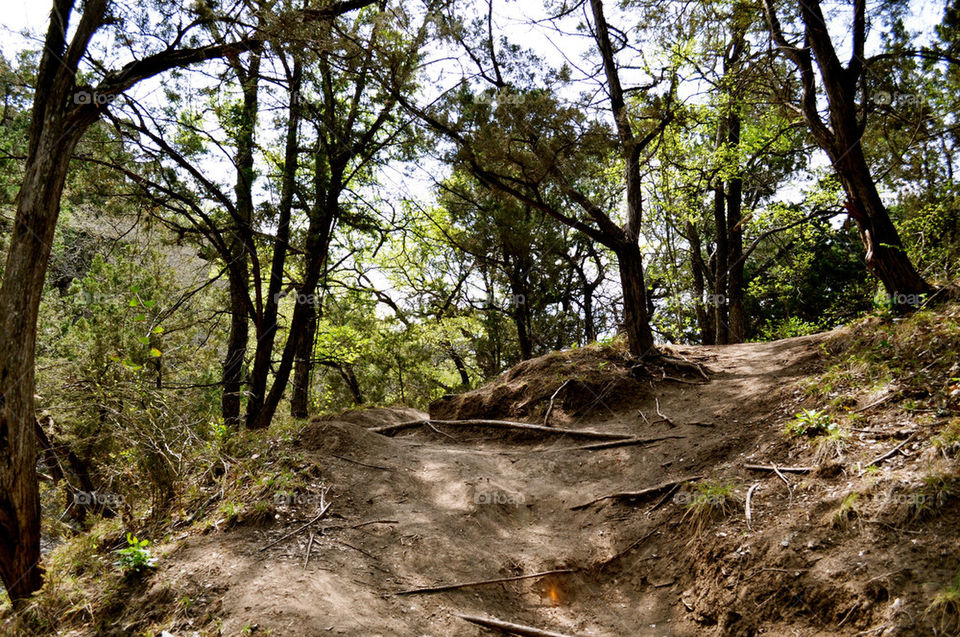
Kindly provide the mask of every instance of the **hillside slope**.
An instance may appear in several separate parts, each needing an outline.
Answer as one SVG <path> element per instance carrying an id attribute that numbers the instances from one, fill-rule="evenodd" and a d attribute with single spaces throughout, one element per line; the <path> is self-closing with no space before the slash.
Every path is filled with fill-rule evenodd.
<path id="1" fill-rule="evenodd" d="M 350 635 L 490 635 L 460 615 L 493 618 L 568 635 L 904 635 L 957 634 L 957 601 L 950 591 L 960 555 L 957 460 L 960 433 L 950 381 L 958 312 L 954 309 L 936 318 L 866 323 L 837 332 L 768 343 L 717 347 L 674 347 L 671 354 L 693 363 L 665 369 L 631 369 L 618 347 L 591 347 L 527 361 L 484 388 L 434 404 L 432 417 L 407 409 L 366 410 L 318 420 L 264 453 L 258 473 L 247 474 L 256 497 L 240 504 L 247 515 L 209 515 L 164 545 L 159 568 L 139 591 L 146 603 L 116 603 L 110 616 L 88 620 L 76 634 L 190 634 Z M 442 424 L 452 419 L 512 419 L 541 425 L 553 397 L 549 427 L 631 436 L 619 442 L 551 432 Z M 888 337 L 911 362 L 884 374 L 864 362 Z M 788 435 L 784 429 L 802 408 L 815 409 L 827 426 L 825 435 Z M 938 388 L 921 397 L 911 385 L 922 365 Z M 410 590 L 531 575 L 535 577 L 431 591 Z M 295 475 L 297 488 L 278 491 L 282 472 Z M 417 424 L 378 434 L 370 428 L 413 421 Z M 329 503 L 323 518 L 304 528 Z"/>

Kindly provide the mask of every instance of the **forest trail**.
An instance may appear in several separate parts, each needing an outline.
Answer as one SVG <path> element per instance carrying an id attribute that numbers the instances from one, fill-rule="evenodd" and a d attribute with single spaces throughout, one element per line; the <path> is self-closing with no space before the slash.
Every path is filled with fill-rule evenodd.
<path id="1" fill-rule="evenodd" d="M 761 626 L 773 634 L 852 634 L 877 625 L 891 602 L 879 574 L 890 570 L 876 547 L 874 559 L 857 555 L 816 517 L 833 495 L 830 480 L 846 480 L 827 465 L 817 473 L 825 483 L 812 490 L 802 488 L 803 476 L 789 475 L 790 489 L 772 472 L 750 472 L 743 465 L 777 462 L 782 466 L 810 461 L 791 457 L 782 433 L 784 422 L 797 412 L 803 396 L 797 384 L 822 368 L 821 347 L 828 334 L 765 343 L 717 347 L 673 347 L 670 352 L 706 367 L 711 381 L 700 385 L 695 373 L 676 380 L 631 377 L 622 360 L 597 348 L 561 352 L 521 364 L 524 368 L 467 395 L 466 400 L 500 406 L 503 417 L 516 417 L 516 398 L 547 377 L 554 390 L 564 379 L 555 369 L 598 367 L 606 380 L 587 389 L 598 397 L 585 409 L 566 409 L 558 398 L 556 426 L 666 439 L 651 444 L 585 449 L 594 440 L 492 429 L 418 425 L 389 437 L 368 431 L 369 427 L 428 417 L 411 409 L 369 409 L 311 423 L 284 453 L 296 453 L 302 477 L 313 484 L 266 525 L 242 524 L 186 537 L 163 557 L 146 605 L 188 598 L 173 635 L 188 635 L 216 618 L 223 635 L 490 635 L 457 615 L 489 617 L 568 635 L 629 635 L 754 634 Z M 698 492 L 684 483 L 635 500 L 614 498 L 575 508 L 605 495 L 643 489 L 695 475 L 701 484 L 734 485 L 727 512 L 706 517 L 700 535 L 687 506 Z M 413 589 L 528 575 L 557 570 L 572 572 L 430 593 L 398 594 Z M 330 510 L 322 520 L 267 549 L 263 548 L 319 514 L 323 489 Z M 526 401 L 526 422 L 541 423 L 546 401 Z M 742 498 L 754 483 L 751 527 L 746 522 Z M 875 588 L 869 604 L 860 602 L 863 585 Z M 846 569 L 852 559 L 861 565 L 858 576 Z M 889 538 L 893 551 L 902 539 Z"/>

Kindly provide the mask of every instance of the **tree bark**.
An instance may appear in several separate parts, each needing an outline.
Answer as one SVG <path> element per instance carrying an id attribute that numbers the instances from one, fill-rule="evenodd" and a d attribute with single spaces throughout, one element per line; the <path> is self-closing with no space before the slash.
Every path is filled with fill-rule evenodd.
<path id="1" fill-rule="evenodd" d="M 694 307 L 697 325 L 701 335 L 701 345 L 715 345 L 715 331 L 705 303 L 706 285 L 706 270 L 702 255 L 702 245 L 699 233 L 695 226 L 688 221 L 685 228 L 686 237 L 690 245 L 690 264 L 693 283 Z"/>
<path id="2" fill-rule="evenodd" d="M 280 199 L 278 214 L 276 239 L 274 244 L 270 274 L 262 321 L 255 350 L 247 415 L 247 423 L 251 422 L 262 407 L 275 346 L 278 323 L 279 304 L 290 237 L 290 227 L 299 155 L 300 96 L 302 72 L 302 63 L 299 56 L 295 56 L 290 79 L 289 92 L 290 96 Z M 293 417 L 306 418 L 308 402 L 307 393 L 313 338 L 311 333 L 308 346 L 310 350 L 303 365 L 308 369 L 302 370 L 299 358 L 294 375 L 294 385 L 291 407 Z M 315 317 L 311 324 L 315 327 Z M 300 377 L 305 372 L 306 378 Z"/>
<path id="3" fill-rule="evenodd" d="M 58 0 L 53 9 L 37 78 L 26 163 L 0 291 L 0 473 L 0 577 L 11 600 L 17 604 L 42 586 L 42 569 L 40 565 L 40 504 L 36 470 L 37 452 L 34 410 L 36 326 L 41 296 L 70 159 L 84 131 L 98 119 L 97 105 L 70 105 L 79 56 L 95 30 L 102 24 L 106 6 L 105 0 L 90 0 L 68 49 L 66 41 L 67 22 L 74 6 L 72 0 Z"/>
<path id="4" fill-rule="evenodd" d="M 239 426 L 242 395 L 244 366 L 249 336 L 249 316 L 246 303 L 250 297 L 249 262 L 255 251 L 252 241 L 254 158 L 253 154 L 259 105 L 259 79 L 260 53 L 254 52 L 246 68 L 237 60 L 232 65 L 241 84 L 243 100 L 235 160 L 237 175 L 234 189 L 236 197 L 236 215 L 230 243 L 230 258 L 235 264 L 235 272 L 230 275 L 230 293 L 231 325 L 223 371 L 222 415 L 226 426 Z"/>
<path id="5" fill-rule="evenodd" d="M 763 0 L 764 8 L 772 40 L 798 70 L 802 89 L 800 110 L 815 140 L 828 155 L 848 197 L 847 211 L 857 225 L 864 247 L 866 268 L 879 279 L 894 303 L 910 306 L 920 305 L 922 295 L 932 292 L 933 288 L 917 271 L 903 247 L 900 237 L 879 194 L 865 157 L 861 141 L 866 122 L 866 109 L 862 120 L 858 113 L 857 95 L 865 69 L 866 15 L 866 0 L 856 0 L 851 27 L 852 54 L 846 66 L 839 60 L 826 24 L 819 0 L 800 3 L 800 13 L 804 26 L 804 43 L 802 47 L 793 44 L 785 37 L 775 10 L 770 0 Z M 814 57 L 827 103 L 829 125 L 823 121 L 819 112 Z"/>
<path id="6" fill-rule="evenodd" d="M 746 319 L 744 308 L 744 263 L 741 258 L 743 254 L 742 205 L 743 179 L 736 175 L 726 182 L 726 197 L 728 244 L 728 271 L 726 300 L 727 314 L 727 343 L 742 343 L 745 337 Z M 739 114 L 733 111 L 728 120 L 728 143 L 734 147 L 739 146 L 741 123 Z"/>
<path id="7" fill-rule="evenodd" d="M 647 310 L 647 293 L 644 283 L 642 256 L 638 245 L 633 242 L 623 245 L 616 253 L 623 291 L 624 321 L 623 330 L 627 337 L 629 350 L 632 356 L 643 358 L 656 352 L 654 341 Z"/>
<path id="8" fill-rule="evenodd" d="M 722 184 L 714 188 L 714 207 L 713 205 L 716 247 L 713 264 L 714 265 L 713 292 L 707 303 L 713 315 L 713 324 L 715 329 L 714 342 L 719 345 L 728 344 L 728 336 L 726 306 L 729 256 L 728 239 L 728 229 L 725 210 L 726 199 Z"/>
<path id="9" fill-rule="evenodd" d="M 308 314 L 305 331 L 298 340 L 297 350 L 295 354 L 294 375 L 292 386 L 290 404 L 292 417 L 300 419 L 309 418 L 309 393 L 310 381 L 313 364 L 314 349 L 317 327 L 317 309 L 312 303 L 307 308 Z M 338 367 L 342 375 L 342 368 Z"/>

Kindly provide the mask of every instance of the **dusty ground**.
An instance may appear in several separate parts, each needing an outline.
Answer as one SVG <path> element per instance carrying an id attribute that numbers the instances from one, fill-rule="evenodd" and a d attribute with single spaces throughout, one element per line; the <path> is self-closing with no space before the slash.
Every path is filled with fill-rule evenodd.
<path id="1" fill-rule="evenodd" d="M 797 383 L 820 369 L 822 335 L 769 343 L 719 347 L 675 347 L 672 352 L 706 367 L 710 383 L 688 370 L 632 377 L 619 355 L 595 348 L 554 354 L 528 363 L 476 392 L 437 403 L 434 418 L 499 417 L 541 423 L 551 394 L 569 378 L 581 378 L 558 395 L 551 425 L 648 437 L 675 436 L 655 443 L 602 449 L 579 448 L 596 441 L 486 429 L 418 426 L 387 437 L 367 428 L 427 416 L 411 410 L 377 410 L 350 413 L 309 425 L 292 445 L 314 487 L 277 512 L 280 520 L 264 525 L 244 524 L 185 537 L 162 560 L 145 601 L 180 605 L 179 622 L 167 628 L 174 635 L 206 634 L 466 636 L 492 634 L 457 617 L 461 614 L 491 617 L 570 635 L 929 635 L 934 618 L 924 615 L 932 590 L 950 580 L 958 564 L 957 507 L 924 521 L 903 520 L 874 502 L 882 490 L 913 478 L 923 456 L 923 425 L 905 420 L 877 422 L 882 434 L 856 434 L 839 455 L 823 458 L 814 474 L 751 472 L 744 464 L 813 465 L 812 453 L 786 441 L 782 426 L 808 401 Z M 685 506 L 699 493 L 689 484 L 637 499 L 609 499 L 575 510 L 571 508 L 610 493 L 639 490 L 689 475 L 699 475 L 698 484 L 733 485 L 726 509 L 708 508 L 700 521 Z M 565 569 L 572 573 L 430 593 L 397 594 L 411 589 Z M 260 551 L 319 512 L 324 488 L 329 514 L 310 528 L 317 531 L 307 565 L 308 529 Z M 916 439 L 869 474 L 858 477 L 857 464 L 888 450 L 912 433 Z M 842 517 L 835 512 L 845 495 L 855 489 L 872 494 Z M 746 521 L 743 498 L 754 484 L 751 526 Z"/>

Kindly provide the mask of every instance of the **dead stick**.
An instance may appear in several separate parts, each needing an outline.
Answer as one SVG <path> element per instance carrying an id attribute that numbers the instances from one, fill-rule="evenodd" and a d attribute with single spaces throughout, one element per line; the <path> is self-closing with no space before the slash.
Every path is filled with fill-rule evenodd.
<path id="1" fill-rule="evenodd" d="M 388 467 L 370 464 L 358 461 L 347 457 L 334 454 L 330 454 L 335 458 L 339 459 L 346 462 L 351 463 L 370 468 L 389 471 L 394 471 L 395 469 Z"/>
<path id="2" fill-rule="evenodd" d="M 894 396 L 897 392 L 891 392 L 885 396 L 880 399 L 873 402 L 863 407 L 854 410 L 854 413 L 859 413 L 880 405 L 886 402 Z"/>
<path id="3" fill-rule="evenodd" d="M 640 545 L 657 532 L 657 528 L 656 527 L 647 533 L 613 556 L 605 561 L 599 566 L 598 570 L 602 570 L 614 562 L 618 560 L 638 546 Z"/>
<path id="4" fill-rule="evenodd" d="M 788 467 L 775 467 L 771 465 L 763 465 L 747 464 L 743 467 L 748 470 L 777 472 L 777 471 L 793 473 L 805 473 L 815 471 L 816 467 L 804 467 L 800 466 Z"/>
<path id="5" fill-rule="evenodd" d="M 484 427 L 513 429 L 558 435 L 568 435 L 576 437 L 609 440 L 617 440 L 630 438 L 630 435 L 588 430 L 566 429 L 519 422 L 482 419 L 458 420 L 440 420 L 426 419 L 393 424 L 369 429 L 369 431 L 382 434 L 393 433 L 404 429 L 427 425 L 436 425 L 462 427 Z"/>
<path id="6" fill-rule="evenodd" d="M 523 637 L 573 637 L 567 634 L 548 631 L 495 619 L 489 618 L 458 614 L 458 617 L 468 622 L 481 626 L 495 629 L 508 634 L 517 635 Z"/>
<path id="7" fill-rule="evenodd" d="M 304 564 L 304 568 L 306 568 L 309 562 L 314 541 L 315 537 L 315 533 L 311 530 L 305 556 Z"/>
<path id="8" fill-rule="evenodd" d="M 569 379 L 560 385 L 550 398 L 549 405 L 544 418 L 543 426 L 549 426 L 549 420 L 551 415 L 554 408 L 554 403 L 556 398 L 563 389 L 570 383 L 575 381 L 577 379 Z"/>
<path id="9" fill-rule="evenodd" d="M 585 503 L 571 507 L 571 511 L 586 508 L 598 502 L 608 499 L 638 499 L 643 497 L 661 492 L 675 485 L 700 479 L 702 475 L 693 475 L 665 482 L 639 491 L 631 492 L 619 492 L 605 495 Z"/>
<path id="10" fill-rule="evenodd" d="M 752 527 L 752 515 L 751 504 L 752 496 L 755 490 L 762 484 L 758 482 L 753 485 L 749 489 L 746 496 L 745 509 L 746 521 L 749 529 Z"/>
<path id="11" fill-rule="evenodd" d="M 658 416 L 671 427 L 674 426 L 673 422 L 661 412 L 658 398 L 655 398 L 656 412 Z"/>
<path id="12" fill-rule="evenodd" d="M 523 580 L 544 577 L 552 575 L 574 573 L 575 569 L 559 569 L 526 575 L 517 576 L 484 580 L 429 587 L 425 587 L 401 591 L 394 594 L 398 596 L 402 595 L 423 594 L 433 593 L 470 587 Z"/>
<path id="13" fill-rule="evenodd" d="M 259 549 L 258 548 L 258 553 L 266 550 L 288 538 L 293 536 L 299 533 L 324 517 L 331 507 L 332 503 L 330 503 L 323 508 L 320 513 L 308 522 Z"/>
<path id="14" fill-rule="evenodd" d="M 582 450 L 596 450 L 635 445 L 658 442 L 669 439 L 682 439 L 688 437 L 681 435 L 664 436 L 647 438 L 630 438 L 622 440 L 616 440 L 590 444 L 576 447 L 572 447 L 561 449 L 565 451 Z"/>
<path id="15" fill-rule="evenodd" d="M 664 373 L 661 381 L 671 381 L 691 385 L 704 385 L 709 383 L 707 382 L 695 381 L 679 378 L 668 376 Z"/>
<path id="16" fill-rule="evenodd" d="M 875 458 L 865 465 L 864 469 L 879 463 L 895 454 L 903 447 L 913 439 L 913 433 L 905 439 L 905 440 L 889 451 Z"/>

